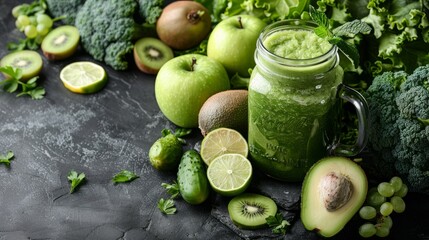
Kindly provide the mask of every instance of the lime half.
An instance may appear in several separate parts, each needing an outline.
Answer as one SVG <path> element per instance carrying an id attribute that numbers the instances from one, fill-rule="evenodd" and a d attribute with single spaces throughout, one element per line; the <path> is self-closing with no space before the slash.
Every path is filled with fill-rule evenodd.
<path id="1" fill-rule="evenodd" d="M 84 61 L 79 62 L 75 62 L 68 65 L 63 68 L 60 73 L 60 78 L 67 89 L 73 92 L 78 93 L 85 94 L 94 93 L 100 90 L 104 87 L 107 82 L 107 76 L 106 72 L 103 67 L 97 64 L 90 62 Z"/>
<path id="2" fill-rule="evenodd" d="M 248 155 L 248 145 L 246 140 L 238 131 L 228 128 L 219 128 L 209 132 L 202 141 L 200 153 L 202 158 L 207 165 L 210 165 L 215 158 L 224 154 L 230 153 L 234 153 L 239 154 L 245 157 L 249 156 Z"/>
<path id="3" fill-rule="evenodd" d="M 250 161 L 245 157 L 239 154 L 223 154 L 212 161 L 207 170 L 207 176 L 210 184 L 215 191 L 221 195 L 226 196 L 235 196 L 245 191 L 250 184 L 253 170 Z"/>

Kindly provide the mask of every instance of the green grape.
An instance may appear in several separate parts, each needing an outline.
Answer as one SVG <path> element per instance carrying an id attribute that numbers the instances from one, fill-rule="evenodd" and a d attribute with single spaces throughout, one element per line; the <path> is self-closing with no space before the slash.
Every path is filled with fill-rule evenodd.
<path id="1" fill-rule="evenodd" d="M 362 219 L 369 220 L 375 218 L 377 213 L 375 208 L 371 206 L 364 206 L 360 209 L 359 214 Z"/>
<path id="2" fill-rule="evenodd" d="M 22 31 L 20 32 L 24 31 L 24 27 L 26 26 L 22 26 L 21 24 L 22 23 L 17 20 L 15 22 L 15 24 L 16 28 L 20 31 Z"/>
<path id="3" fill-rule="evenodd" d="M 374 224 L 370 223 L 365 223 L 359 227 L 359 233 L 361 237 L 367 238 L 371 237 L 375 234 L 377 230 Z"/>
<path id="4" fill-rule="evenodd" d="M 393 187 L 390 183 L 386 182 L 382 182 L 378 185 L 377 189 L 380 194 L 381 195 L 385 197 L 389 197 L 393 196 L 394 192 L 395 192 Z"/>
<path id="5" fill-rule="evenodd" d="M 21 27 L 24 27 L 30 24 L 30 20 L 28 16 L 24 15 L 20 15 L 19 17 L 18 15 L 17 21 Z"/>
<path id="6" fill-rule="evenodd" d="M 383 203 L 380 207 L 380 210 L 379 210 L 382 215 L 385 216 L 389 216 L 393 211 L 393 207 L 392 203 L 388 202 Z"/>
<path id="7" fill-rule="evenodd" d="M 392 218 L 389 216 L 382 216 L 377 219 L 377 225 L 386 227 L 390 229 L 391 227 L 392 229 L 393 223 Z"/>
<path id="8" fill-rule="evenodd" d="M 30 24 L 36 26 L 37 25 L 37 21 L 35 16 L 29 16 Z"/>
<path id="9" fill-rule="evenodd" d="M 36 37 L 37 35 L 37 30 L 35 26 L 33 25 L 27 25 L 24 30 L 24 34 L 28 37 L 27 38 L 31 39 Z"/>
<path id="10" fill-rule="evenodd" d="M 378 226 L 376 229 L 376 236 L 381 237 L 387 237 L 390 233 L 390 229 L 384 226 Z"/>
<path id="11" fill-rule="evenodd" d="M 403 183 L 401 178 L 396 176 L 395 176 L 391 178 L 390 183 L 394 189 L 395 192 L 399 191 L 401 188 Z"/>
<path id="12" fill-rule="evenodd" d="M 401 197 L 397 196 L 393 196 L 390 200 L 391 203 L 393 207 L 393 211 L 395 211 L 397 213 L 401 213 L 405 211 L 406 205 L 404 201 Z"/>
<path id="13" fill-rule="evenodd" d="M 12 15 L 16 18 L 20 15 L 20 11 L 23 6 L 22 5 L 19 5 L 15 6 L 12 10 Z"/>
<path id="14" fill-rule="evenodd" d="M 49 33 L 50 28 L 47 27 L 43 24 L 38 24 L 36 27 L 37 31 L 39 35 L 43 36 L 47 35 L 48 31 Z"/>
<path id="15" fill-rule="evenodd" d="M 367 198 L 366 201 L 368 205 L 373 206 L 371 207 L 379 208 L 379 206 L 386 201 L 386 198 L 378 193 L 377 188 L 371 188 L 368 192 Z"/>
<path id="16" fill-rule="evenodd" d="M 45 25 L 48 29 L 52 27 L 53 25 L 53 21 L 51 17 L 46 14 L 38 14 L 37 17 L 37 22 L 38 24 L 42 24 Z"/>
<path id="17" fill-rule="evenodd" d="M 401 189 L 394 193 L 396 194 L 393 195 L 398 196 L 402 198 L 406 196 L 408 192 L 408 188 L 406 184 L 403 183 L 401 187 Z"/>

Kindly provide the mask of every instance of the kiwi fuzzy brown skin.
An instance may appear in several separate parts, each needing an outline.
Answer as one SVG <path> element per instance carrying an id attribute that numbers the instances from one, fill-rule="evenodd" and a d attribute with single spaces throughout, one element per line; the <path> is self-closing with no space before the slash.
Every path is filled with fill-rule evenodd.
<path id="1" fill-rule="evenodd" d="M 161 40 L 174 49 L 179 50 L 186 50 L 198 45 L 203 40 L 206 38 L 211 30 L 211 19 L 209 10 L 199 3 L 192 1 L 176 1 L 167 5 L 163 10 L 156 24 L 156 30 L 158 35 Z"/>
<path id="2" fill-rule="evenodd" d="M 162 65 L 166 62 L 174 57 L 174 54 L 171 48 L 160 40 L 155 38 L 150 37 L 146 37 L 138 40 L 134 45 L 133 52 L 134 59 L 137 67 L 141 71 L 145 73 L 154 75 L 158 73 Z M 156 64 L 150 64 L 149 59 L 143 59 L 146 58 L 156 57 L 154 56 L 144 56 L 145 54 L 150 55 L 151 53 L 145 52 L 147 47 L 152 48 L 152 50 L 156 52 L 160 55 L 162 59 L 154 60 L 159 62 Z"/>
<path id="3" fill-rule="evenodd" d="M 62 60 L 67 58 L 73 55 L 76 51 L 78 47 L 80 39 L 79 31 L 76 27 L 67 25 L 63 25 L 54 29 L 50 32 L 48 34 L 43 41 L 41 47 L 44 56 L 49 60 Z M 62 49 L 52 46 L 51 42 L 61 37 L 65 38 L 69 38 L 65 40 L 72 41 L 66 44 L 69 44 L 67 48 Z"/>
<path id="4" fill-rule="evenodd" d="M 199 127 L 203 136 L 207 135 L 211 131 L 217 128 L 224 127 L 234 129 L 240 132 L 243 136 L 247 136 L 248 124 L 248 91 L 243 89 L 237 90 L 228 90 L 217 93 L 207 99 L 201 108 L 198 117 Z"/>

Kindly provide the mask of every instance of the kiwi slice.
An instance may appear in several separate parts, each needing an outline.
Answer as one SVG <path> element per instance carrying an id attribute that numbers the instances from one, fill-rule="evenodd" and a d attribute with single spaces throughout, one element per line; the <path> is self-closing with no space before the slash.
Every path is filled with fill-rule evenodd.
<path id="1" fill-rule="evenodd" d="M 135 43 L 134 48 L 134 59 L 138 68 L 143 72 L 150 74 L 157 74 L 160 69 L 166 62 L 174 57 L 172 49 L 160 40 L 156 38 L 148 37 L 140 39 Z"/>
<path id="2" fill-rule="evenodd" d="M 6 66 L 10 66 L 14 68 L 20 68 L 22 71 L 22 75 L 21 80 L 25 81 L 33 77 L 38 75 L 42 69 L 43 65 L 43 61 L 39 53 L 35 51 L 29 50 L 21 50 L 10 53 L 3 57 L 0 61 L 0 66 L 4 67 Z M 8 78 L 10 76 L 4 75 Z"/>
<path id="3" fill-rule="evenodd" d="M 266 221 L 267 216 L 274 216 L 277 211 L 277 206 L 275 202 L 270 198 L 259 194 L 249 193 L 243 193 L 231 199 L 228 205 L 228 209 L 229 215 L 234 224 L 239 227 L 245 229 L 254 229 L 261 228 L 267 226 Z"/>
<path id="4" fill-rule="evenodd" d="M 43 53 L 48 60 L 61 60 L 69 57 L 74 54 L 76 50 L 79 43 L 80 37 L 78 29 L 76 27 L 68 25 L 65 25 L 58 27 L 49 32 L 42 42 L 41 47 Z"/>

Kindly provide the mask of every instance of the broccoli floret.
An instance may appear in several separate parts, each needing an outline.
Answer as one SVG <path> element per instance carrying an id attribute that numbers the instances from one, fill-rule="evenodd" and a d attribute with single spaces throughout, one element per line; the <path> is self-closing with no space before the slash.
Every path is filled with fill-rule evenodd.
<path id="1" fill-rule="evenodd" d="M 369 145 L 378 155 L 383 157 L 374 159 L 374 165 L 378 166 L 380 172 L 385 171 L 382 167 L 390 165 L 389 172 L 394 165 L 394 172 L 390 173 L 391 175 L 398 174 L 408 183 L 411 190 L 429 194 L 429 86 L 428 82 L 429 76 L 429 65 L 416 68 L 412 74 L 407 76 L 404 72 L 393 73 L 387 72 L 375 78 L 372 84 L 368 89 L 366 94 L 370 109 L 370 138 Z M 403 80 L 395 81 L 394 74 L 399 74 Z M 380 142 L 388 141 L 384 144 Z M 391 138 L 390 142 L 387 137 Z"/>
<path id="2" fill-rule="evenodd" d="M 82 6 L 76 16 L 75 24 L 78 29 L 81 36 L 81 43 L 83 48 L 95 59 L 106 63 L 116 70 L 124 70 L 128 68 L 128 63 L 125 57 L 132 52 L 133 46 L 133 41 L 141 36 L 142 31 L 142 26 L 134 21 L 134 15 L 138 9 L 137 3 L 133 0 L 123 0 L 119 1 L 113 0 L 86 0 L 85 4 Z"/>
<path id="3" fill-rule="evenodd" d="M 75 21 L 76 15 L 80 8 L 82 7 L 86 0 L 46 0 L 47 5 L 50 15 L 55 18 L 63 17 L 62 20 L 65 24 L 72 25 L 74 25 Z"/>
<path id="4" fill-rule="evenodd" d="M 371 130 L 369 134 L 369 140 L 372 146 L 376 150 L 381 151 L 385 148 L 389 149 L 397 143 L 398 139 L 399 131 L 397 127 L 393 127 L 396 123 L 399 116 L 399 111 L 395 103 L 395 100 L 399 94 L 400 85 L 405 81 L 407 74 L 402 71 L 397 72 L 386 72 L 374 78 L 373 82 L 368 88 L 365 96 L 368 102 L 369 111 Z"/>
<path id="5" fill-rule="evenodd" d="M 138 0 L 139 6 L 139 12 L 140 16 L 144 19 L 146 23 L 151 24 L 155 24 L 160 15 L 161 15 L 163 6 L 164 4 L 164 0 Z"/>

